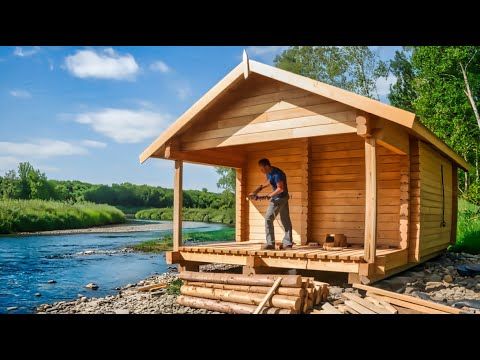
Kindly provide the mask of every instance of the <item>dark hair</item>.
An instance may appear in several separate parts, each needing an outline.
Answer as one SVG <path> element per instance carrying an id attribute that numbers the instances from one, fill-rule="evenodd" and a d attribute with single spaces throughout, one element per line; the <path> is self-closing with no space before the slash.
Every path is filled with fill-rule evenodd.
<path id="1" fill-rule="evenodd" d="M 264 158 L 263 158 L 258 161 L 258 165 L 263 167 L 266 166 L 271 166 L 270 161 L 268 159 Z"/>

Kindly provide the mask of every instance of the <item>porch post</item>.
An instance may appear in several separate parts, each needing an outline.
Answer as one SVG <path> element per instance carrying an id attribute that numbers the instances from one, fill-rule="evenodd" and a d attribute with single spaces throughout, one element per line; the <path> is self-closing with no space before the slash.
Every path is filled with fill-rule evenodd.
<path id="1" fill-rule="evenodd" d="M 245 168 L 237 168 L 236 171 L 236 219 L 235 223 L 236 227 L 236 241 L 247 241 L 246 226 L 246 221 L 248 209 L 248 204 L 246 200 L 247 189 L 246 186 L 247 173 L 247 169 Z"/>
<path id="2" fill-rule="evenodd" d="M 377 230 L 377 187 L 376 154 L 376 141 L 375 137 L 367 137 L 365 139 L 365 168 L 366 172 L 365 185 L 365 228 L 364 251 L 364 258 L 367 263 L 375 263 Z"/>
<path id="3" fill-rule="evenodd" d="M 183 201 L 182 197 L 183 177 L 183 161 L 179 160 L 175 160 L 174 185 L 174 192 L 173 215 L 173 250 L 178 252 L 178 248 L 183 245 L 182 238 L 182 205 Z"/>

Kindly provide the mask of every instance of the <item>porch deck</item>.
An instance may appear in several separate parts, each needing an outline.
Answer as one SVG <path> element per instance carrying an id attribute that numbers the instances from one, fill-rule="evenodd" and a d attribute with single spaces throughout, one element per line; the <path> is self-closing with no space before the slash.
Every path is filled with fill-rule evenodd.
<path id="1" fill-rule="evenodd" d="M 363 273 L 360 268 L 368 265 L 364 260 L 364 250 L 362 246 L 354 246 L 337 251 L 330 251 L 307 245 L 294 245 L 293 250 L 261 250 L 264 241 L 248 241 L 244 242 L 231 242 L 192 246 L 185 246 L 179 247 L 178 251 L 167 252 L 167 262 L 183 264 L 192 262 L 199 263 L 219 263 L 234 264 L 255 267 L 268 267 L 334 271 L 352 273 Z M 391 268 L 407 264 L 408 260 L 408 254 L 406 249 L 394 248 L 377 248 L 374 273 L 383 274 Z"/>

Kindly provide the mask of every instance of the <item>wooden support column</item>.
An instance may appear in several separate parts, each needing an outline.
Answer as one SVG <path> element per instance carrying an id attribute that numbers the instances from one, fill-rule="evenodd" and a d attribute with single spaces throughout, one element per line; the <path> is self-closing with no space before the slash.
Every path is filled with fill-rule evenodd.
<path id="1" fill-rule="evenodd" d="M 236 171 L 236 223 L 235 221 L 236 229 L 236 241 L 247 241 L 246 226 L 248 215 L 248 201 L 246 200 L 247 194 L 247 172 L 246 168 L 237 168 Z"/>
<path id="2" fill-rule="evenodd" d="M 451 231 L 451 235 L 450 244 L 456 244 L 457 230 L 457 226 L 458 204 L 458 166 L 456 163 L 452 163 L 452 210 Z"/>
<path id="3" fill-rule="evenodd" d="M 411 136 L 409 140 L 410 158 L 410 189 L 409 196 L 410 200 L 409 207 L 409 236 L 408 243 L 409 263 L 416 263 L 420 261 L 420 233 L 421 229 L 420 214 L 420 204 L 421 200 L 420 195 L 420 174 L 419 151 L 419 140 Z"/>
<path id="4" fill-rule="evenodd" d="M 183 187 L 183 161 L 179 160 L 175 160 L 174 183 L 174 192 L 173 215 L 173 250 L 178 252 L 178 248 L 183 245 L 182 238 L 182 207 L 183 199 L 182 195 Z"/>
<path id="5" fill-rule="evenodd" d="M 311 155 L 310 144 L 310 137 L 302 141 L 302 152 L 301 159 L 302 157 L 301 178 L 302 189 L 301 196 L 301 224 L 299 234 L 300 232 L 300 241 L 302 245 L 307 244 L 309 240 L 310 225 L 309 218 L 311 213 L 310 202 L 310 183 L 309 179 L 310 167 L 310 159 Z"/>
<path id="6" fill-rule="evenodd" d="M 400 220 L 399 229 L 400 245 L 401 249 L 406 249 L 409 245 L 409 218 L 410 190 L 410 156 L 406 155 L 401 157 L 400 164 Z"/>
<path id="7" fill-rule="evenodd" d="M 365 184 L 366 186 L 365 197 L 365 229 L 364 252 L 364 257 L 366 262 L 371 263 L 375 263 L 377 230 L 376 231 L 377 223 L 377 187 L 376 154 L 376 139 L 373 137 L 365 137 L 365 167 L 366 173 Z"/>

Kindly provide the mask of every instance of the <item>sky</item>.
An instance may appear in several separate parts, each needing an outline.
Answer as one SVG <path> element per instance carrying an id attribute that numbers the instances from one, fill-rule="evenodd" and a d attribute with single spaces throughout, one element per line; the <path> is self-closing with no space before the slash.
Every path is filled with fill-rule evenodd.
<path id="1" fill-rule="evenodd" d="M 241 61 L 243 48 L 248 52 L 249 58 L 272 65 L 274 57 L 288 47 L 278 46 L 147 47 L 63 47 L 18 46 L 14 47 L 0 47 L 0 174 L 17 167 L 20 161 L 29 161 L 36 168 L 40 168 L 50 179 L 77 180 L 98 184 L 129 183 L 173 187 L 173 161 L 150 159 L 139 165 L 138 156 L 156 137 Z M 184 164 L 184 189 L 201 189 L 205 187 L 210 191 L 218 191 L 216 184 L 218 177 L 213 167 L 189 164 Z M 388 103 L 385 96 L 394 77 L 377 81 L 377 89 L 381 101 Z M 397 47 L 371 46 L 384 61 L 392 58 Z"/>

